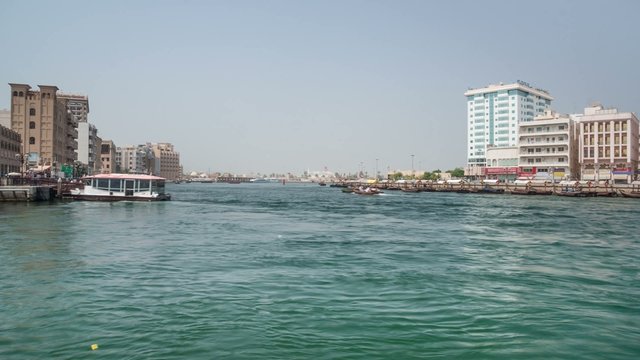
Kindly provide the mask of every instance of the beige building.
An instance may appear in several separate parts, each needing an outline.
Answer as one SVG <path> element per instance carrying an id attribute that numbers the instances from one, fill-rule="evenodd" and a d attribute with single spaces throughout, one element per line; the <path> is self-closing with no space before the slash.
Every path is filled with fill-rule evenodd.
<path id="1" fill-rule="evenodd" d="M 0 109 L 0 125 L 4 126 L 7 128 L 11 128 L 11 112 L 7 109 Z"/>
<path id="2" fill-rule="evenodd" d="M 519 138 L 518 145 L 518 165 L 523 175 L 527 174 L 547 177 L 559 180 L 566 179 L 578 179 L 578 160 L 574 126 L 574 121 L 567 115 L 560 115 L 548 109 L 543 115 L 535 116 L 534 121 L 520 123 L 518 133 Z"/>
<path id="3" fill-rule="evenodd" d="M 0 176 L 4 176 L 9 173 L 22 171 L 21 139 L 19 134 L 11 129 L 0 124 Z"/>
<path id="4" fill-rule="evenodd" d="M 101 140 L 100 162 L 101 164 L 100 173 L 118 173 L 119 171 L 116 165 L 116 153 L 117 149 L 113 141 L 109 140 Z"/>
<path id="5" fill-rule="evenodd" d="M 639 121 L 634 113 L 628 112 L 621 113 L 615 108 L 605 109 L 600 105 L 585 108 L 584 114 L 576 115 L 579 131 L 579 143 L 578 147 L 580 166 L 581 180 L 608 181 L 622 183 L 629 183 L 635 179 L 638 166 L 639 150 Z"/>
<path id="6" fill-rule="evenodd" d="M 182 174 L 182 169 L 180 165 L 180 154 L 174 151 L 173 145 L 169 143 L 152 144 L 153 153 L 155 157 L 154 166 L 153 170 L 154 174 L 169 180 L 174 180 L 180 178 Z"/>
<path id="7" fill-rule="evenodd" d="M 28 154 L 27 162 L 30 168 L 38 166 L 59 168 L 63 164 L 73 165 L 76 159 L 77 140 L 77 123 L 67 110 L 67 99 L 63 96 L 58 96 L 56 86 L 38 85 L 39 91 L 31 90 L 31 86 L 24 84 L 16 84 L 10 83 L 11 91 L 11 126 L 13 130 L 19 133 L 22 139 L 22 154 Z"/>

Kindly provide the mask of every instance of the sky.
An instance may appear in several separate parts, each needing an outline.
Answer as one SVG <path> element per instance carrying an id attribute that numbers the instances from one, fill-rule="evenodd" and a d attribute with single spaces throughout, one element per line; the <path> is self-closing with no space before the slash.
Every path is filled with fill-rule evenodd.
<path id="1" fill-rule="evenodd" d="M 554 98 L 552 108 L 561 113 L 577 113 L 594 102 L 623 111 L 640 112 L 640 27 L 637 23 L 640 1 L 408 1 L 345 0 L 303 1 L 288 0 L 180 1 L 41 1 L 3 0 L 0 6 L 0 84 L 58 85 L 61 92 L 89 95 L 89 121 L 98 127 L 99 136 L 120 146 L 156 142 L 172 142 L 186 171 L 249 173 L 295 173 L 323 170 L 345 173 L 404 170 L 447 170 L 466 165 L 466 90 L 500 82 L 511 83 L 519 79 L 549 91 Z M 10 107 L 9 85 L 0 92 L 0 109 Z"/>

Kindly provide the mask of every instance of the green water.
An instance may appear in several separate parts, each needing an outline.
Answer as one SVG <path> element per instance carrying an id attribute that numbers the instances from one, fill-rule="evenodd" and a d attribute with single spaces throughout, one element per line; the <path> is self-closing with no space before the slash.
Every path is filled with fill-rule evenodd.
<path id="1" fill-rule="evenodd" d="M 0 359 L 413 359 L 640 359 L 640 200 L 431 193 L 410 194 L 392 192 L 376 197 L 357 196 L 326 187 L 289 184 L 183 184 L 168 186 L 175 201 L 154 203 L 111 203 L 0 204 Z"/>

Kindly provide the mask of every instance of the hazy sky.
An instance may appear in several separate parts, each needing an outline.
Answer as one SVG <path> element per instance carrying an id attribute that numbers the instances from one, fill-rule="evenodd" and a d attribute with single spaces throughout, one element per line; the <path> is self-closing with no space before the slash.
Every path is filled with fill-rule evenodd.
<path id="1" fill-rule="evenodd" d="M 187 171 L 276 172 L 302 173 L 305 169 L 356 172 L 362 166 L 372 174 L 378 158 L 379 171 L 411 168 L 412 156 L 415 169 L 452 169 L 466 163 L 466 88 L 520 80 L 548 90 L 555 99 L 551 107 L 562 113 L 578 112 L 594 101 L 626 111 L 640 112 L 640 1 L 327 1 L 23 1 L 3 0 L 0 6 L 0 82 L 5 84 L 0 97 L 0 108 L 10 107 L 9 82 L 57 85 L 63 92 L 88 94 L 90 101 L 89 121 L 98 127 L 101 138 L 114 140 L 117 146 L 150 142 L 173 142 Z"/>

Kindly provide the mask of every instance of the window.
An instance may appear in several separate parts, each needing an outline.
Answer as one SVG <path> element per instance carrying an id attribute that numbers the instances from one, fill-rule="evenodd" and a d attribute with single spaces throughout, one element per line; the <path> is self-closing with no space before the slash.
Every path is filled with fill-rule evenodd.
<path id="1" fill-rule="evenodd" d="M 31 144 L 31 145 L 35 144 L 35 137 L 30 137 L 29 140 L 29 144 Z"/>
<path id="2" fill-rule="evenodd" d="M 563 157 L 559 157 L 561 158 L 558 158 L 558 162 L 561 163 L 563 163 L 565 159 Z"/>
<path id="3" fill-rule="evenodd" d="M 36 114 L 36 109 L 34 108 L 30 108 L 30 112 L 29 115 L 31 116 L 35 116 Z"/>
<path id="4" fill-rule="evenodd" d="M 30 121 L 29 124 L 29 128 L 31 129 L 35 129 L 36 127 L 36 125 L 34 121 Z"/>
<path id="5" fill-rule="evenodd" d="M 18 96 L 18 92 L 16 91 L 14 91 L 13 94 L 14 97 L 17 97 Z"/>
<path id="6" fill-rule="evenodd" d="M 25 96 L 23 95 L 25 94 L 21 91 L 20 91 L 18 96 L 21 97 Z"/>

